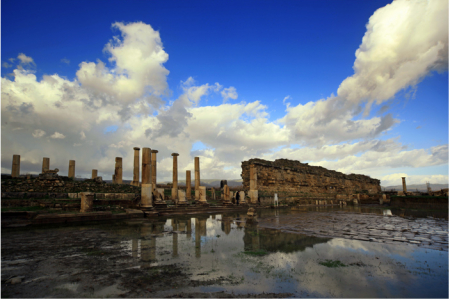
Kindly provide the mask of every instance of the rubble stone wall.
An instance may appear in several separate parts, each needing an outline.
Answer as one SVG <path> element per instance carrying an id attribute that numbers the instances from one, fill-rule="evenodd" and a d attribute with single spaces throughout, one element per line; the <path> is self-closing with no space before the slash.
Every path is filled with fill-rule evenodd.
<path id="1" fill-rule="evenodd" d="M 244 190 L 249 190 L 250 182 L 250 165 L 254 165 L 257 173 L 257 188 L 261 195 L 272 195 L 276 193 L 283 195 L 310 196 L 330 194 L 331 195 L 343 194 L 348 195 L 361 193 L 376 194 L 381 192 L 380 180 L 364 175 L 352 174 L 348 175 L 318 166 L 311 166 L 306 163 L 302 163 L 298 161 L 285 159 L 278 159 L 274 161 L 270 161 L 259 159 L 252 159 L 242 162 L 242 175 Z"/>

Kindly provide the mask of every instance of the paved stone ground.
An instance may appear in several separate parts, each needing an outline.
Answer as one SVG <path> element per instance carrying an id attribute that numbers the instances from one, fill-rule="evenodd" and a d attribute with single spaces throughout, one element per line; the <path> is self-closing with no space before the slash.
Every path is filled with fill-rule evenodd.
<path id="1" fill-rule="evenodd" d="M 259 218 L 258 227 L 271 228 L 275 228 L 287 232 L 291 232 L 320 237 L 343 238 L 384 243 L 406 243 L 415 244 L 420 247 L 433 249 L 437 250 L 448 251 L 449 247 L 448 221 L 444 219 L 426 218 L 408 219 L 396 216 L 387 216 L 372 214 L 341 212 L 309 212 L 305 213 L 300 213 Z"/>

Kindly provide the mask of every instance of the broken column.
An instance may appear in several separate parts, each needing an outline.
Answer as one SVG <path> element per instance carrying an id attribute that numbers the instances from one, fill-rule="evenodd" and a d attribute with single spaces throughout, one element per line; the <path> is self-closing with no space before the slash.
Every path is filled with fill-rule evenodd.
<path id="1" fill-rule="evenodd" d="M 204 186 L 199 186 L 199 201 L 202 203 L 207 203 L 206 196 L 206 187 Z"/>
<path id="2" fill-rule="evenodd" d="M 403 192 L 404 193 L 406 194 L 407 190 L 406 186 L 406 182 L 405 177 L 402 177 Z"/>
<path id="3" fill-rule="evenodd" d="M 248 193 L 250 198 L 250 202 L 253 204 L 256 204 L 258 200 L 257 180 L 257 170 L 255 166 L 256 165 L 251 165 L 250 168 L 250 189 Z"/>
<path id="4" fill-rule="evenodd" d="M 177 201 L 178 199 L 178 180 L 177 161 L 177 157 L 180 155 L 177 153 L 173 153 L 171 154 L 173 157 L 173 175 L 172 190 L 171 194 L 172 196 L 172 200 Z"/>
<path id="5" fill-rule="evenodd" d="M 92 177 L 91 175 L 92 178 L 90 179 L 96 179 L 98 175 L 97 173 L 98 173 L 96 169 L 92 169 Z"/>
<path id="6" fill-rule="evenodd" d="M 185 191 L 180 189 L 179 191 L 178 189 L 178 196 L 177 203 L 178 207 L 180 205 L 186 205 L 189 203 L 186 200 L 185 195 Z"/>
<path id="7" fill-rule="evenodd" d="M 75 177 L 75 160 L 69 160 L 69 164 L 68 177 L 74 179 Z"/>
<path id="8" fill-rule="evenodd" d="M 153 209 L 152 198 L 153 193 L 153 189 L 152 184 L 148 184 L 142 183 L 141 186 L 141 197 L 140 208 L 144 210 L 149 210 Z"/>
<path id="9" fill-rule="evenodd" d="M 116 157 L 115 160 L 115 183 L 120 184 L 122 184 L 122 157 Z"/>
<path id="10" fill-rule="evenodd" d="M 186 170 L 186 197 L 187 199 L 191 199 L 191 172 L 190 170 Z"/>
<path id="11" fill-rule="evenodd" d="M 151 184 L 151 167 L 152 169 L 151 160 L 151 149 L 149 148 L 143 148 L 142 155 L 142 172 L 141 183 L 144 184 Z"/>
<path id="12" fill-rule="evenodd" d="M 199 200 L 199 195 L 200 177 L 200 166 L 199 157 L 195 157 L 195 200 Z"/>
<path id="13" fill-rule="evenodd" d="M 11 175 L 14 179 L 14 177 L 19 177 L 20 173 L 20 155 L 13 155 L 12 167 L 11 171 Z"/>
<path id="14" fill-rule="evenodd" d="M 152 171 L 151 173 L 153 189 L 156 189 L 157 187 L 157 159 L 156 155 L 158 152 L 158 150 L 151 150 L 152 155 L 151 156 L 151 165 Z"/>
<path id="15" fill-rule="evenodd" d="M 82 192 L 81 195 L 81 207 L 80 212 L 82 213 L 87 212 L 91 212 L 93 209 L 93 207 L 94 193 L 86 192 Z"/>
<path id="16" fill-rule="evenodd" d="M 246 204 L 245 193 L 244 191 L 239 191 L 239 197 L 240 195 L 239 199 L 239 203 L 242 204 Z"/>
<path id="17" fill-rule="evenodd" d="M 133 176 L 133 180 L 131 184 L 131 185 L 138 186 L 139 186 L 139 153 L 140 149 L 139 147 L 135 147 L 133 148 L 134 152 L 134 157 Z"/>
<path id="18" fill-rule="evenodd" d="M 44 157 L 43 160 L 42 169 L 42 173 L 44 173 L 44 172 L 49 170 L 50 160 L 50 158 L 48 158 Z"/>
<path id="19" fill-rule="evenodd" d="M 231 203 L 230 190 L 229 186 L 227 185 L 226 184 L 223 188 L 223 196 L 224 194 L 223 201 L 225 205 L 227 202 L 227 204 Z"/>
<path id="20" fill-rule="evenodd" d="M 212 200 L 216 200 L 215 189 L 213 188 L 211 188 L 211 196 Z"/>

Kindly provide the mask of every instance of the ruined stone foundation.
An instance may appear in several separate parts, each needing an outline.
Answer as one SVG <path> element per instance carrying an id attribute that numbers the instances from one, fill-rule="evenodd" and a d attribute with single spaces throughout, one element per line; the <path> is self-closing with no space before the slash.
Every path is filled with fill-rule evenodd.
<path id="1" fill-rule="evenodd" d="M 256 190 L 268 194 L 277 193 L 292 194 L 308 196 L 317 196 L 327 194 L 333 195 L 340 194 L 349 194 L 362 193 L 375 194 L 381 192 L 380 180 L 371 178 L 369 176 L 354 174 L 348 175 L 318 166 L 311 166 L 306 163 L 302 163 L 298 161 L 285 159 L 278 159 L 274 161 L 270 161 L 259 159 L 252 159 L 242 162 L 242 175 L 244 190 L 251 190 L 251 185 L 250 170 L 252 165 L 256 173 Z"/>

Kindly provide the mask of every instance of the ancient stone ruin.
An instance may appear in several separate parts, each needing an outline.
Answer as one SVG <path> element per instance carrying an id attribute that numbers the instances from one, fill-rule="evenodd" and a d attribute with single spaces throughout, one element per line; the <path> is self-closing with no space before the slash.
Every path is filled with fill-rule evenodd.
<path id="1" fill-rule="evenodd" d="M 347 194 L 347 195 L 364 192 L 370 194 L 381 193 L 380 180 L 363 175 L 352 174 L 348 175 L 318 166 L 311 166 L 306 163 L 302 163 L 298 161 L 285 159 L 278 159 L 274 161 L 270 161 L 259 159 L 251 159 L 242 163 L 242 175 L 244 190 L 250 190 L 249 195 L 254 203 L 254 198 L 258 196 L 258 192 L 264 191 L 269 194 L 284 192 L 288 194 L 291 193 L 302 193 L 306 195 L 319 195 L 328 194 L 332 195 L 341 194 Z"/>

